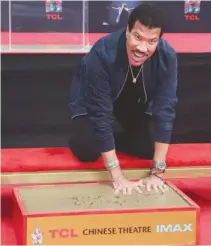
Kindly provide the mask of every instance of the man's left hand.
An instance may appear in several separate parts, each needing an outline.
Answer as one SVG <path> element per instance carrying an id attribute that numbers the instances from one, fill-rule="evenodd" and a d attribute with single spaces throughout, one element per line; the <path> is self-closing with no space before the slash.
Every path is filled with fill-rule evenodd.
<path id="1" fill-rule="evenodd" d="M 159 192 L 159 189 L 162 193 L 166 193 L 164 192 L 168 191 L 168 188 L 164 181 L 160 178 L 153 175 L 150 176 L 144 179 L 139 181 L 141 187 L 145 187 L 148 192 L 149 192 L 153 190 L 156 192 Z"/>

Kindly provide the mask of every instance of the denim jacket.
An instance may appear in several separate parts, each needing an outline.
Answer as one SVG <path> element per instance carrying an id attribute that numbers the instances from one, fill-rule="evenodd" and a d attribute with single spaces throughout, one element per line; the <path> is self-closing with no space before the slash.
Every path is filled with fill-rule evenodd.
<path id="1" fill-rule="evenodd" d="M 108 151 L 115 149 L 115 145 L 113 133 L 113 103 L 119 96 L 126 80 L 129 69 L 126 47 L 126 29 L 122 29 L 98 40 L 88 53 L 83 57 L 73 76 L 69 97 L 69 106 L 72 118 L 82 115 L 87 115 L 91 121 L 97 136 L 99 140 L 99 144 L 102 152 Z M 147 109 L 146 113 L 152 115 L 154 127 L 154 133 L 153 138 L 155 142 L 168 143 L 170 142 L 175 116 L 175 107 L 177 103 L 177 55 L 173 48 L 161 37 L 154 55 L 143 64 L 143 85 L 145 89 L 145 93 L 147 102 Z"/>

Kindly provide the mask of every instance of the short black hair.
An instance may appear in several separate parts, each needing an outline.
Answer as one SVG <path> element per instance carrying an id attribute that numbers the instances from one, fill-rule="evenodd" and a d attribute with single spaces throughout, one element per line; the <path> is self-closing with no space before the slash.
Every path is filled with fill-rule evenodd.
<path id="1" fill-rule="evenodd" d="M 130 32 L 133 28 L 136 22 L 137 21 L 138 21 L 145 26 L 149 28 L 161 28 L 161 35 L 159 36 L 162 36 L 164 29 L 164 16 L 163 12 L 159 8 L 154 5 L 146 4 L 144 4 L 146 3 L 138 5 L 136 8 L 134 8 L 129 17 L 128 24 L 129 30 Z"/>

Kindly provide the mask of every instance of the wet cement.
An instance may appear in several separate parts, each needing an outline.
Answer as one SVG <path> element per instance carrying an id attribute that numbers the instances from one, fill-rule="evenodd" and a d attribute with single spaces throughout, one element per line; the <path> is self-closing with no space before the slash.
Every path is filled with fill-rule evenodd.
<path id="1" fill-rule="evenodd" d="M 119 195 L 115 195 L 112 187 L 108 184 L 72 184 L 70 185 L 59 185 L 27 187 L 22 187 L 18 188 L 19 194 L 26 212 L 29 214 L 34 213 L 48 213 L 67 212 L 83 210 L 105 210 L 114 209 L 118 210 L 125 209 L 133 209 L 160 208 L 171 207 L 169 208 L 180 207 L 191 207 L 189 203 L 170 187 L 168 191 L 163 194 L 161 193 L 150 192 L 143 191 L 143 194 L 139 194 L 135 192 L 130 196 Z"/>

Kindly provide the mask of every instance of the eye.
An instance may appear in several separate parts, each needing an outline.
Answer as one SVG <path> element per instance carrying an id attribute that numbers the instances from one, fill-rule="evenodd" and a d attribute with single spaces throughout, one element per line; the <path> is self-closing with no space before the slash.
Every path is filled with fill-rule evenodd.
<path id="1" fill-rule="evenodd" d="M 151 44 L 153 44 L 157 42 L 157 39 L 153 39 L 148 42 Z"/>
<path id="2" fill-rule="evenodd" d="M 140 39 L 140 35 L 138 33 L 134 33 L 135 38 L 138 40 Z"/>

